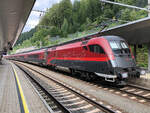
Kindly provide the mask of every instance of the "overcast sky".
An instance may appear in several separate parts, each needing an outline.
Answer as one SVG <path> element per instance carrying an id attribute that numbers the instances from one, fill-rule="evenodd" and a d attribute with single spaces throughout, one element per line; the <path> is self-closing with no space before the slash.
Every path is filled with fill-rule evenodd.
<path id="1" fill-rule="evenodd" d="M 24 32 L 28 31 L 33 28 L 39 23 L 40 17 L 40 13 L 38 12 L 32 11 L 29 17 L 27 22 L 23 31 Z M 53 4 L 58 3 L 62 0 L 36 0 L 35 4 L 33 8 L 33 10 L 39 10 L 46 11 L 46 9 L 52 7 Z M 75 0 L 71 0 L 72 2 Z"/>

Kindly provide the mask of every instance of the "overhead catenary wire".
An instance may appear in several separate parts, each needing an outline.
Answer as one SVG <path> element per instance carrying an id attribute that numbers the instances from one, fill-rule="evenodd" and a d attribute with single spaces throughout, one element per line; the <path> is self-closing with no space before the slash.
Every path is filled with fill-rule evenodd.
<path id="1" fill-rule="evenodd" d="M 44 15 L 46 12 L 47 14 L 47 11 L 35 9 L 33 9 L 32 12 L 35 12 L 40 13 L 40 17 Z"/>
<path id="2" fill-rule="evenodd" d="M 150 12 L 150 10 L 147 8 L 143 8 L 135 6 L 130 5 L 117 2 L 113 2 L 108 0 L 99 0 L 102 2 L 112 4 L 121 6 L 135 9 L 142 10 L 149 12 Z"/>
<path id="3" fill-rule="evenodd" d="M 47 11 L 40 10 L 36 9 L 34 9 L 31 11 L 42 13 L 46 13 Z"/>
<path id="4" fill-rule="evenodd" d="M 109 18 L 105 17 L 104 19 L 109 19 L 113 21 L 126 22 L 130 22 L 132 21 L 123 20 L 115 18 Z"/>

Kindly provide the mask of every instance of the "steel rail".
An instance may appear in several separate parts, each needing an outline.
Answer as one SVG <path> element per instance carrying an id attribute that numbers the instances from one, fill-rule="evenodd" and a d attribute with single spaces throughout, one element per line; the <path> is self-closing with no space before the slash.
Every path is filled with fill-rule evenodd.
<path id="1" fill-rule="evenodd" d="M 150 91 L 150 88 L 146 88 L 146 87 L 139 86 L 132 84 L 128 84 L 127 86 L 136 88 L 147 91 Z"/>
<path id="2" fill-rule="evenodd" d="M 142 98 L 150 102 L 150 98 L 145 97 L 141 95 L 136 94 L 131 92 L 129 92 L 125 90 L 116 88 L 111 88 L 114 89 L 127 94 L 134 95 L 134 96 Z M 143 90 L 143 89 L 142 88 L 142 90 Z"/>

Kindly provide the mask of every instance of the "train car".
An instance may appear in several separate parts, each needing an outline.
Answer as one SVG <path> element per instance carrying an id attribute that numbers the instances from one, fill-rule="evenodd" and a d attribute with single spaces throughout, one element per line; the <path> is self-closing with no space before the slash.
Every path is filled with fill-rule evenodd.
<path id="1" fill-rule="evenodd" d="M 91 79 L 97 76 L 101 77 L 105 79 L 105 81 L 114 82 L 118 84 L 124 84 L 124 81 L 130 77 L 140 77 L 140 71 L 141 70 L 137 69 L 134 57 L 131 52 L 128 45 L 125 40 L 119 37 L 115 36 L 100 36 L 102 37 L 98 37 L 83 41 L 76 42 L 50 48 L 48 50 L 47 64 L 50 65 L 60 66 L 69 68 L 72 72 L 73 73 L 78 72 L 82 73 L 80 74 L 87 79 Z"/>
<path id="2" fill-rule="evenodd" d="M 4 57 L 7 59 L 15 60 L 31 63 L 41 65 L 46 65 L 45 53 L 45 49 L 36 49 L 38 50 L 34 50 L 20 53 L 8 56 Z"/>
<path id="3" fill-rule="evenodd" d="M 57 68 L 63 67 L 68 68 L 71 72 L 72 74 L 79 73 L 80 73 L 80 76 L 90 80 L 97 77 L 101 77 L 102 78 L 106 81 L 114 83 L 120 85 L 125 84 L 125 81 L 131 77 L 140 77 L 141 71 L 141 70 L 136 67 L 136 65 L 134 57 L 131 52 L 128 45 L 125 40 L 117 36 L 101 36 L 99 37 L 91 38 L 84 40 L 84 38 L 81 40 L 77 40 L 71 41 L 57 45 L 33 51 L 23 53 L 13 56 L 9 56 L 14 58 L 12 59 L 23 61 L 35 63 L 40 65 L 40 64 Z"/>
<path id="4" fill-rule="evenodd" d="M 24 54 L 24 58 L 25 56 L 24 61 L 27 62 L 32 63 L 40 65 L 45 65 L 46 64 L 45 55 L 45 49 L 41 49 L 37 50 L 35 52 L 35 50 L 25 53 Z"/>

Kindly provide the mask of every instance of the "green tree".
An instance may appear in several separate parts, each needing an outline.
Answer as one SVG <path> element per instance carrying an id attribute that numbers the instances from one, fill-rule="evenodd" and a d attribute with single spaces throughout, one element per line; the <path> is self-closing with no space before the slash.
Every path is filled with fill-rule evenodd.
<path id="1" fill-rule="evenodd" d="M 64 37 L 67 37 L 69 25 L 68 26 L 68 22 L 66 18 L 64 18 L 64 21 L 61 29 L 62 33 L 63 38 Z"/>
<path id="2" fill-rule="evenodd" d="M 80 22 L 81 24 L 80 19 L 80 1 L 76 0 L 75 0 L 73 5 L 73 9 L 72 12 L 73 10 L 72 17 L 72 32 L 74 32 L 78 31 L 80 27 Z"/>
<path id="3" fill-rule="evenodd" d="M 68 22 L 68 23 L 72 24 L 72 4 L 70 0 L 62 0 L 61 2 L 52 6 L 45 15 L 40 22 L 40 25 L 53 26 L 54 26 L 59 29 L 61 29 L 64 21 L 64 18 L 66 18 Z"/>
<path id="4" fill-rule="evenodd" d="M 43 16 L 40 22 L 40 25 L 53 26 L 55 26 L 61 28 L 61 23 L 62 25 L 61 20 L 62 20 L 60 16 L 59 15 L 59 4 L 56 4 L 51 7 L 53 8 L 50 8 L 46 14 L 44 15 L 46 16 Z"/>
<path id="5" fill-rule="evenodd" d="M 52 37 L 56 37 L 54 36 L 60 35 L 60 31 L 56 26 L 52 26 L 50 30 L 50 36 Z"/>
<path id="6" fill-rule="evenodd" d="M 87 0 L 87 16 L 93 23 L 97 17 L 101 15 L 102 11 L 101 13 L 101 6 L 102 8 L 101 3 L 99 0 Z"/>
<path id="7" fill-rule="evenodd" d="M 121 20 L 122 19 L 123 20 L 132 21 L 143 18 L 147 16 L 147 12 L 141 10 L 139 11 L 131 9 L 126 9 L 122 10 Z"/>
<path id="8" fill-rule="evenodd" d="M 31 39 L 31 42 L 33 45 L 38 47 L 45 46 L 45 44 L 47 40 L 45 40 L 45 36 L 46 38 L 49 34 L 50 35 L 49 29 L 45 29 L 43 28 L 41 29 L 40 29 L 35 33 Z"/>
<path id="9" fill-rule="evenodd" d="M 64 19 L 65 19 L 70 23 L 71 23 L 72 15 L 72 4 L 70 0 L 62 0 L 59 5 L 59 17 L 62 19 L 60 21 L 62 26 L 64 23 Z M 60 27 L 61 29 L 61 26 Z"/>
<path id="10" fill-rule="evenodd" d="M 87 0 L 81 0 L 80 3 L 79 15 L 80 19 L 80 24 L 82 25 L 86 20 L 87 14 L 88 16 L 87 7 L 87 3 L 88 5 Z"/>
<path id="11" fill-rule="evenodd" d="M 16 47 L 18 44 L 22 44 L 23 42 L 24 41 L 30 39 L 36 31 L 36 27 L 30 30 L 30 31 L 22 33 L 19 37 L 15 45 Z"/>

